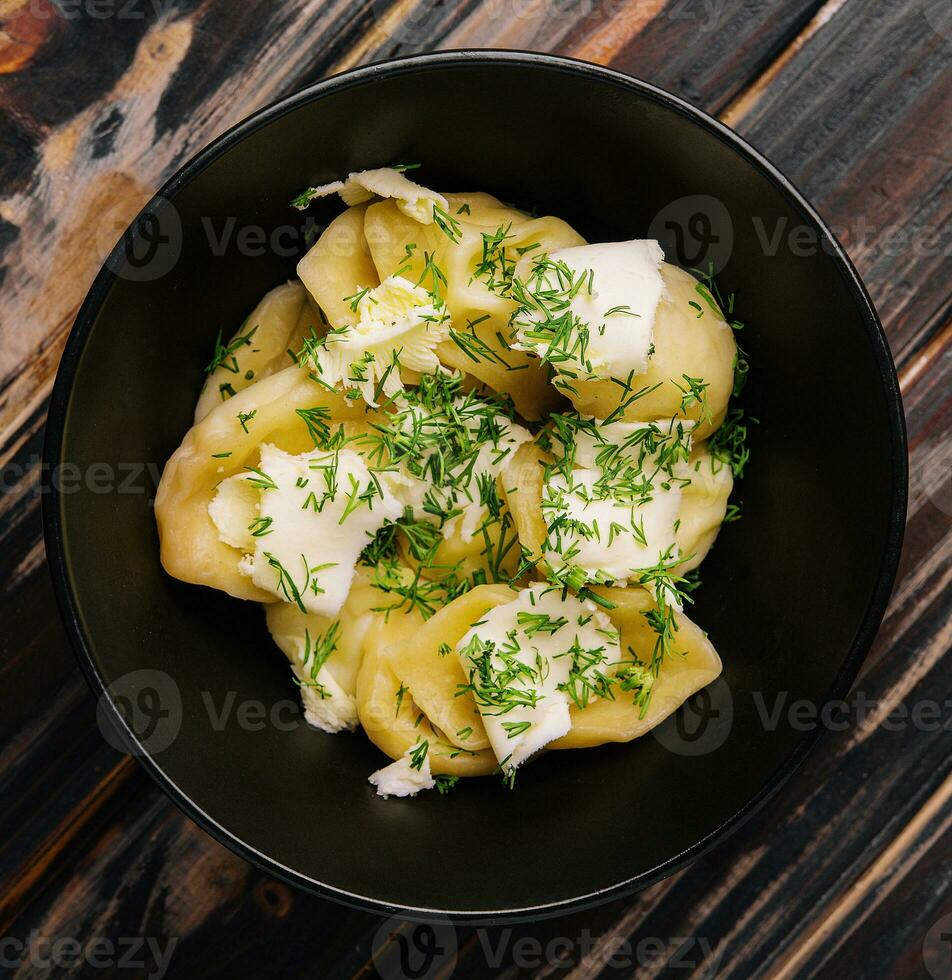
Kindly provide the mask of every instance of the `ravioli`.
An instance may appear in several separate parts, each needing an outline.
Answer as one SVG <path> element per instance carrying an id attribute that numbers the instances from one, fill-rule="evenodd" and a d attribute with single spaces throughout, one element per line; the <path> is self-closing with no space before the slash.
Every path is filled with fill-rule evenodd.
<path id="1" fill-rule="evenodd" d="M 402 214 L 392 201 L 373 203 L 366 212 L 365 234 L 379 276 L 383 278 L 399 270 L 413 281 L 422 281 L 444 296 L 453 324 L 453 334 L 437 350 L 444 365 L 470 375 L 494 391 L 509 394 L 523 419 L 537 420 L 563 401 L 550 383 L 551 369 L 530 354 L 512 349 L 509 343 L 509 321 L 517 305 L 508 295 L 506 278 L 525 249 L 555 249 L 583 243 L 583 239 L 566 223 L 556 218 L 533 218 L 484 194 L 448 194 L 445 199 L 456 230 L 451 236 L 434 226 L 423 228 Z"/>
<path id="2" fill-rule="evenodd" d="M 191 428 L 164 468 L 155 503 L 162 565 L 172 577 L 262 604 L 270 637 L 287 658 L 309 724 L 328 735 L 360 729 L 390 761 L 368 777 L 381 798 L 450 790 L 459 778 L 497 774 L 511 787 L 524 767 L 543 752 L 631 741 L 648 732 L 721 673 L 721 661 L 709 638 L 684 612 L 685 593 L 733 509 L 728 499 L 747 462 L 743 411 L 728 405 L 745 362 L 711 284 L 665 262 L 657 241 L 589 243 L 559 217 L 530 215 L 484 193 L 440 193 L 396 167 L 351 173 L 301 193 L 294 205 L 337 194 L 346 205 L 297 264 L 297 279 L 270 290 L 235 332 L 219 332 Z"/>
<path id="3" fill-rule="evenodd" d="M 226 345 L 222 343 L 220 333 L 212 361 L 206 370 L 208 376 L 195 410 L 194 420 L 197 424 L 215 407 L 254 383 L 293 363 L 291 354 L 300 348 L 303 322 L 319 321 L 301 284 L 296 282 L 279 286 L 266 295 Z"/>
<path id="4" fill-rule="evenodd" d="M 737 348 L 733 331 L 709 290 L 689 273 L 665 262 L 660 268 L 665 290 L 653 320 L 653 348 L 646 371 L 622 380 L 579 378 L 566 383 L 562 389 L 579 412 L 604 419 L 616 414 L 627 421 L 646 421 L 677 416 L 696 423 L 695 439 L 706 439 L 723 424 L 733 387 Z"/>
<path id="5" fill-rule="evenodd" d="M 655 486 L 640 488 L 644 496 L 629 492 L 618 504 L 606 490 L 607 506 L 618 505 L 617 517 L 602 521 L 602 537 L 615 545 L 604 549 L 607 558 L 618 551 L 618 544 L 629 543 L 620 556 L 630 560 L 627 566 L 616 558 L 605 574 L 600 576 L 582 562 L 583 552 L 569 559 L 568 566 L 582 567 L 584 579 L 591 582 L 624 580 L 639 585 L 641 575 L 666 561 L 673 576 L 680 577 L 697 568 L 711 549 L 723 523 L 733 485 L 730 463 L 714 456 L 703 442 L 695 444 L 683 437 L 682 455 L 671 464 L 670 473 L 662 468 L 654 478 Z M 559 486 L 564 486 L 556 456 L 542 448 L 538 438 L 535 443 L 523 445 L 512 457 L 503 474 L 507 503 L 521 542 L 532 558 L 560 568 L 568 543 L 580 540 L 588 552 L 598 552 L 599 540 L 557 531 L 565 513 L 553 504 L 553 492 L 547 485 L 547 476 Z M 677 419 L 638 424 L 656 431 L 655 441 L 663 449 L 675 440 L 669 433 L 677 430 Z M 646 479 L 633 460 L 621 477 L 630 481 Z M 579 483 L 580 493 L 592 488 L 590 477 Z M 649 453 L 646 469 L 657 467 Z M 606 428 L 610 431 L 620 428 L 617 423 Z M 540 441 L 551 444 L 551 437 Z M 613 465 L 620 466 L 616 456 Z"/>

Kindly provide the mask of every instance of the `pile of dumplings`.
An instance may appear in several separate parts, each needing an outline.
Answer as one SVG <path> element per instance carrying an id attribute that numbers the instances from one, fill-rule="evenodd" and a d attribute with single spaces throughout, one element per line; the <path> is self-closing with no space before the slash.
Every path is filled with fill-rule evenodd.
<path id="1" fill-rule="evenodd" d="M 589 245 L 565 220 L 528 215 L 484 193 L 440 194 L 411 180 L 404 168 L 382 168 L 310 189 L 293 203 L 304 210 L 315 198 L 338 194 L 345 206 L 298 264 L 297 278 L 270 291 L 231 337 L 219 336 L 191 428 L 165 467 L 155 505 L 164 568 L 173 577 L 263 605 L 268 631 L 290 664 L 308 722 L 327 733 L 361 729 L 392 762 L 368 777 L 380 796 L 410 796 L 424 789 L 449 790 L 460 777 L 498 774 L 510 787 L 520 766 L 540 752 L 630 741 L 650 730 L 720 674 L 722 664 L 708 637 L 684 612 L 695 577 L 728 512 L 728 498 L 744 460 L 729 403 L 743 362 L 713 285 L 667 263 L 655 241 Z"/>

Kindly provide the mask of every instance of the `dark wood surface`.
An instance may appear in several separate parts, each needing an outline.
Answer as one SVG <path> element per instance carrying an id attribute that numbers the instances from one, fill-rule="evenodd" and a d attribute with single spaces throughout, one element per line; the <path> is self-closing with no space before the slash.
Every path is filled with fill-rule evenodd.
<path id="1" fill-rule="evenodd" d="M 508 928 L 457 928 L 427 976 L 952 977 L 952 5 L 947 0 L 0 0 L 0 939 L 102 939 L 116 949 L 112 968 L 49 966 L 23 955 L 17 977 L 118 972 L 146 976 L 149 948 L 129 952 L 133 937 L 147 937 L 163 947 L 172 939 L 169 977 L 401 977 L 393 933 L 424 944 L 427 936 L 296 892 L 251 868 L 190 823 L 152 784 L 135 762 L 107 746 L 58 619 L 43 557 L 39 455 L 51 381 L 76 309 L 119 230 L 169 174 L 199 147 L 255 109 L 325 74 L 403 53 L 468 46 L 547 49 L 618 67 L 676 92 L 727 121 L 792 178 L 837 230 L 862 273 L 883 319 L 900 374 L 912 454 L 909 517 L 901 571 L 885 622 L 854 689 L 876 703 L 865 724 L 828 734 L 789 784 L 739 833 L 693 866 L 631 899 L 568 917 Z M 940 705 L 946 728 L 890 724 L 891 712 L 930 701 Z M 143 968 L 114 965 L 124 954 Z"/>

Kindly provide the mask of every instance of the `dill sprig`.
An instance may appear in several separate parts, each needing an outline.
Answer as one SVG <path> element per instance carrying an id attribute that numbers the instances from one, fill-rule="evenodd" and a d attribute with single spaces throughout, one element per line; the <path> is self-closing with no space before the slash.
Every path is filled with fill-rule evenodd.
<path id="1" fill-rule="evenodd" d="M 227 345 L 222 345 L 222 333 L 220 329 L 217 335 L 212 359 L 205 369 L 205 373 L 211 375 L 217 368 L 221 367 L 234 374 L 238 374 L 240 369 L 237 361 L 236 352 L 244 346 L 250 346 L 252 340 L 258 329 L 256 324 L 248 333 L 240 333 Z M 232 387 L 228 386 L 220 386 L 220 390 L 226 387 Z M 230 394 L 234 395 L 233 388 Z"/>
<path id="2" fill-rule="evenodd" d="M 423 739 L 414 746 L 410 751 L 410 765 L 412 769 L 421 770 L 428 754 L 429 746 L 429 740 Z"/>
<path id="3" fill-rule="evenodd" d="M 443 774 L 439 774 L 434 777 L 436 788 L 441 795 L 446 795 L 458 782 L 460 777 L 455 775 Z"/>
<path id="4" fill-rule="evenodd" d="M 305 648 L 303 658 L 303 667 L 308 669 L 312 679 L 316 679 L 320 671 L 337 648 L 341 633 L 341 623 L 335 620 L 325 633 L 317 635 L 312 642 L 309 631 L 305 628 Z"/>
<path id="5" fill-rule="evenodd" d="M 463 391 L 461 376 L 439 374 L 422 377 L 419 386 L 402 392 L 392 400 L 384 417 L 372 422 L 372 431 L 360 448 L 377 474 L 394 473 L 421 489 L 416 502 L 401 518 L 384 527 L 364 557 L 371 566 L 396 559 L 395 542 L 402 537 L 419 571 L 410 584 L 384 570 L 377 585 L 428 615 L 432 614 L 435 601 L 485 581 L 507 581 L 513 554 L 518 552 L 518 536 L 498 486 L 498 475 L 509 456 L 526 436 L 515 433 L 511 401 L 502 396 L 486 397 Z M 486 569 L 481 579 L 472 574 L 467 582 L 460 581 L 458 568 L 442 568 L 436 557 L 446 534 L 455 531 L 457 521 L 471 521 L 473 539 L 482 540 L 481 554 Z"/>
<path id="6" fill-rule="evenodd" d="M 518 306 L 509 324 L 513 339 L 518 339 L 520 345 L 536 353 L 542 361 L 550 363 L 570 379 L 593 374 L 593 366 L 588 354 L 591 337 L 591 325 L 582 321 L 572 309 L 572 302 L 581 292 L 593 292 L 594 278 L 592 270 L 575 271 L 562 260 L 555 260 L 544 254 L 533 260 L 530 274 L 524 279 L 513 276 L 509 284 L 509 294 Z"/>
<path id="7" fill-rule="evenodd" d="M 708 443 L 708 448 L 717 468 L 724 465 L 729 466 L 735 479 L 743 477 L 745 468 L 749 459 L 747 418 L 743 408 L 736 407 L 730 409 L 721 427 L 713 434 Z"/>
<path id="8" fill-rule="evenodd" d="M 462 232 L 460 223 L 442 207 L 434 201 L 432 208 L 433 208 L 433 219 L 440 229 L 452 242 L 457 243 L 460 241 Z"/>

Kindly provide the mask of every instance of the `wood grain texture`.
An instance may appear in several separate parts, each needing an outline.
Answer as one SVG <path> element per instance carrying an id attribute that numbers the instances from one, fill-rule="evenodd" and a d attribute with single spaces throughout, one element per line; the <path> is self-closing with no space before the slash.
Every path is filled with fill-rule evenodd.
<path id="1" fill-rule="evenodd" d="M 140 4 L 142 19 L 45 18 L 46 0 L 0 0 L 0 464 L 4 472 L 0 505 L 0 674 L 4 690 L 0 760 L 0 936 L 147 937 L 174 944 L 172 976 L 244 976 L 251 961 L 258 977 L 375 977 L 373 950 L 381 920 L 290 891 L 224 850 L 178 813 L 134 763 L 106 746 L 56 616 L 45 570 L 39 523 L 41 434 L 50 386 L 72 318 L 98 266 L 124 225 L 159 184 L 198 148 L 248 112 L 330 71 L 399 54 L 464 45 L 538 48 L 602 61 L 662 85 L 725 118 L 791 176 L 841 234 L 880 309 L 902 376 L 910 440 L 912 485 L 903 564 L 886 621 L 855 688 L 876 704 L 871 723 L 827 736 L 799 773 L 741 833 L 690 868 L 623 903 L 510 931 L 459 929 L 454 977 L 514 976 L 928 976 L 921 948 L 932 925 L 952 910 L 948 733 L 887 728 L 892 707 L 950 700 L 952 340 L 949 149 L 952 12 L 948 5 L 897 0 L 715 0 L 561 3 L 554 0 L 326 0 L 171 0 Z M 563 959 L 533 966 L 519 951 L 561 938 Z M 656 938 L 641 966 L 614 966 L 612 951 Z M 47 975 L 26 963 L 19 976 Z"/>

